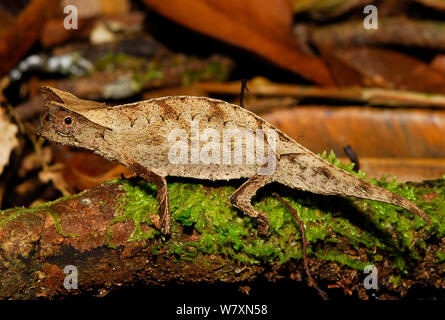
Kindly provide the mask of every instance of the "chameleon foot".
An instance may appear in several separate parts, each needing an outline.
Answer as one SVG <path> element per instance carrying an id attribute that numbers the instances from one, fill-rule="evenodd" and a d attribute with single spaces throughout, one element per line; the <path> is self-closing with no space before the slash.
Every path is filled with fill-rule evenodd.
<path id="1" fill-rule="evenodd" d="M 256 191 L 262 187 L 266 184 L 271 180 L 271 176 L 261 175 L 255 175 L 249 179 L 242 185 L 231 195 L 230 199 L 233 205 L 242 210 L 246 214 L 250 216 L 258 219 L 259 224 L 257 229 L 259 234 L 267 234 L 269 226 L 269 220 L 266 214 L 260 211 L 256 211 L 253 207 L 251 203 L 251 198 L 255 195 Z"/>
<path id="2" fill-rule="evenodd" d="M 258 233 L 264 235 L 268 233 L 269 224 L 269 220 L 267 216 L 264 212 L 260 211 L 259 210 L 257 218 L 259 223 L 257 229 Z"/>
<path id="3" fill-rule="evenodd" d="M 158 222 L 159 220 L 159 224 L 157 227 L 155 223 L 155 225 L 163 234 L 168 235 L 171 233 L 171 215 L 169 209 L 169 200 L 167 188 L 166 182 L 164 187 L 160 189 L 158 186 L 158 195 L 159 205 L 158 209 L 159 215 L 156 217 L 159 217 Z"/>
<path id="4" fill-rule="evenodd" d="M 161 231 L 165 235 L 169 235 L 171 232 L 171 217 L 169 209 L 169 199 L 168 195 L 167 182 L 165 177 L 159 175 L 149 170 L 143 166 L 137 163 L 128 161 L 127 166 L 134 172 L 138 175 L 142 177 L 146 180 L 152 183 L 156 186 L 157 190 L 157 198 L 159 202 L 158 211 L 160 215 L 150 217 L 150 219 L 157 229 Z"/>
<path id="5" fill-rule="evenodd" d="M 160 203 L 158 207 L 158 215 L 152 215 L 150 218 L 151 221 L 156 228 L 156 229 L 160 230 L 162 234 L 167 235 L 171 234 L 171 216 L 169 211 L 168 202 L 168 194 L 166 194 L 164 198 L 160 201 Z"/>

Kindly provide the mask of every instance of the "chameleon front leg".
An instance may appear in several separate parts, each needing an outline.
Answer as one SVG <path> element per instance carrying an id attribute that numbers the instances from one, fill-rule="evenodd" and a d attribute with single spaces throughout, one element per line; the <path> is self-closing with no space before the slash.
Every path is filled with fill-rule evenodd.
<path id="1" fill-rule="evenodd" d="M 252 205 L 251 202 L 252 197 L 256 194 L 257 190 L 269 183 L 272 182 L 272 176 L 268 175 L 255 175 L 250 178 L 243 184 L 231 195 L 230 199 L 233 205 L 242 210 L 246 214 L 250 216 L 258 219 L 259 223 L 258 228 L 258 232 L 261 234 L 266 234 L 268 230 L 269 226 L 269 220 L 267 216 L 264 212 L 255 210 Z"/>
<path id="2" fill-rule="evenodd" d="M 128 167 L 139 176 L 150 182 L 156 186 L 157 190 L 157 198 L 159 203 L 158 208 L 159 216 L 151 216 L 150 218 L 156 228 L 160 230 L 163 234 L 168 235 L 171 233 L 171 217 L 169 209 L 169 200 L 167 184 L 165 177 L 159 175 L 140 165 L 136 163 L 129 163 Z"/>

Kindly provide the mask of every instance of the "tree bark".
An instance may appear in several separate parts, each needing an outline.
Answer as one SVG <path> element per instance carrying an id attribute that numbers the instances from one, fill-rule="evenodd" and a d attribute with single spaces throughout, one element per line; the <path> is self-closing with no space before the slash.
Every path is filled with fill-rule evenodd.
<path id="1" fill-rule="evenodd" d="M 413 284 L 427 288 L 445 288 L 445 262 L 444 215 L 445 179 L 415 185 L 401 184 L 396 188 L 411 188 L 416 194 L 415 202 L 426 210 L 435 224 L 432 229 L 407 212 L 388 205 L 334 197 L 323 197 L 275 186 L 267 187 L 259 195 L 255 205 L 270 213 L 271 227 L 268 235 L 262 237 L 257 234 L 255 221 L 231 207 L 228 197 L 239 183 L 204 183 L 177 181 L 169 184 L 170 202 L 173 218 L 171 238 L 164 238 L 150 224 L 149 215 L 156 212 L 156 193 L 153 187 L 138 179 L 129 179 L 103 184 L 73 196 L 63 198 L 31 208 L 15 208 L 0 212 L 0 299 L 52 299 L 72 295 L 86 294 L 103 295 L 110 291 L 136 284 L 157 285 L 171 281 L 179 283 L 194 282 L 216 282 L 244 283 L 263 276 L 272 281 L 283 277 L 306 282 L 302 261 L 299 229 L 290 212 L 271 196 L 271 188 L 289 200 L 298 209 L 305 224 L 310 245 L 309 262 L 314 278 L 331 287 L 342 287 L 347 294 L 354 294 L 365 300 L 369 295 L 363 284 L 363 265 L 372 264 L 378 268 L 378 292 L 382 297 L 387 294 L 398 297 L 406 295 Z M 64 273 L 65 266 L 75 266 L 78 273 L 78 289 L 66 289 L 64 283 L 71 272 Z M 395 221 L 391 209 L 401 216 L 400 221 Z"/>

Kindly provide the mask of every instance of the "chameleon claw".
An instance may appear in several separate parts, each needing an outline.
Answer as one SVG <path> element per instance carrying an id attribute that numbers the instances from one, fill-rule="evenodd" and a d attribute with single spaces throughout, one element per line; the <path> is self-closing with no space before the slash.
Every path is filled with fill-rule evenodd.
<path id="1" fill-rule="evenodd" d="M 268 233 L 269 225 L 269 220 L 267 216 L 264 212 L 260 211 L 257 213 L 259 213 L 257 217 L 259 223 L 257 229 L 258 233 L 262 235 L 266 235 Z"/>
<path id="2" fill-rule="evenodd" d="M 158 230 L 164 235 L 169 235 L 171 231 L 170 230 L 170 226 L 168 222 L 167 221 L 163 221 L 159 215 L 153 215 L 149 217 L 151 221 L 157 230 Z"/>
<path id="3" fill-rule="evenodd" d="M 159 215 L 154 215 L 150 216 L 150 219 L 153 224 L 155 227 L 155 228 L 160 230 L 161 228 L 161 223 Z"/>

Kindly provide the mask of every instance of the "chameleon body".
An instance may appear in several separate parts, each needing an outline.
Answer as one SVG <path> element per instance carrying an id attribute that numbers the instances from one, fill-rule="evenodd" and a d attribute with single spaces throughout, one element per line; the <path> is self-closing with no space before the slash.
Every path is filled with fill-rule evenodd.
<path id="1" fill-rule="evenodd" d="M 108 159 L 118 161 L 140 176 L 156 185 L 158 191 L 159 215 L 153 218 L 154 225 L 167 234 L 171 231 L 166 176 L 175 176 L 211 180 L 248 179 L 233 194 L 230 199 L 233 205 L 248 215 L 259 220 L 259 232 L 266 233 L 269 222 L 266 214 L 253 208 L 251 201 L 257 190 L 269 183 L 278 182 L 289 187 L 324 195 L 340 195 L 380 201 L 408 209 L 431 224 L 427 215 L 412 202 L 385 189 L 373 185 L 327 162 L 289 137 L 255 114 L 236 105 L 222 101 L 203 97 L 181 96 L 160 98 L 112 107 L 102 103 L 79 99 L 72 94 L 49 87 L 43 87 L 42 92 L 45 102 L 46 111 L 38 128 L 38 133 L 52 141 L 72 146 L 86 148 Z M 244 153 L 238 163 L 234 158 L 222 160 L 221 153 L 214 158 L 222 161 L 207 162 L 194 159 L 190 152 L 194 145 L 198 146 L 210 141 L 214 142 L 228 131 L 236 129 L 254 133 L 258 130 L 264 133 L 264 139 L 256 137 L 255 148 L 262 145 L 268 158 L 273 160 L 273 170 L 263 174 L 258 173 L 272 162 L 262 161 L 246 161 L 254 159 L 252 146 L 243 140 L 241 146 Z M 172 149 L 179 140 L 168 137 L 176 130 L 182 133 L 187 153 L 185 163 L 172 160 Z M 212 132 L 214 137 L 203 142 L 192 127 L 200 133 Z M 229 151 L 234 151 L 234 140 L 227 140 L 225 146 Z"/>

